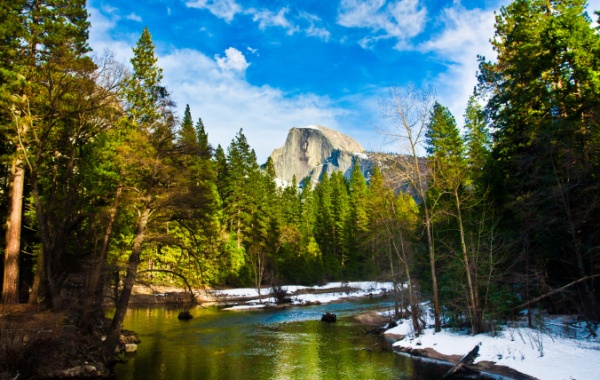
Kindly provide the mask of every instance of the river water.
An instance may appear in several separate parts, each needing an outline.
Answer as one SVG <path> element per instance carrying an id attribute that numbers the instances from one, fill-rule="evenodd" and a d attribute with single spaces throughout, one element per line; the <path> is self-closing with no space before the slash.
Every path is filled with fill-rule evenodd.
<path id="1" fill-rule="evenodd" d="M 350 301 L 325 305 L 263 310 L 227 311 L 215 306 L 203 308 L 199 307 L 190 311 L 196 317 L 189 321 L 178 321 L 177 316 L 181 310 L 171 310 L 164 308 L 141 308 L 129 310 L 124 323 L 124 328 L 136 331 L 142 341 L 136 354 L 127 358 L 127 364 L 118 364 L 115 369 L 118 380 L 175 379 L 308 379 L 312 380 L 349 379 L 439 379 L 448 368 L 413 359 L 393 353 L 381 336 L 364 333 L 366 326 L 357 325 L 348 317 L 373 308 L 390 307 L 390 302 L 378 298 L 370 300 Z M 325 311 L 338 314 L 338 322 L 334 324 L 320 323 L 320 317 Z"/>

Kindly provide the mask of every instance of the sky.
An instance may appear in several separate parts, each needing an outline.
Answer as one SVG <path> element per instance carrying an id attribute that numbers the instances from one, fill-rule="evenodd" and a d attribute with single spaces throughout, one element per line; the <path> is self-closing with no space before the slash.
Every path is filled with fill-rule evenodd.
<path id="1" fill-rule="evenodd" d="M 88 0 L 87 6 L 91 24 L 89 45 L 99 56 L 109 51 L 121 62 L 129 64 L 132 50 L 145 27 L 149 27 L 164 76 L 163 81 L 177 105 L 178 116 L 182 116 L 185 106 L 189 103 L 193 119 L 202 118 L 211 144 L 226 148 L 241 128 L 250 145 L 256 151 L 259 163 L 263 163 L 274 149 L 283 145 L 290 127 L 320 125 L 340 131 L 354 138 L 368 151 L 396 151 L 376 130 L 384 121 L 379 103 L 389 97 L 389 88 L 393 86 L 431 87 L 440 103 L 450 109 L 460 127 L 468 98 L 476 85 L 477 55 L 494 60 L 494 53 L 489 42 L 494 33 L 494 13 L 509 0 L 228 0 Z M 589 8 L 600 9 L 600 0 L 592 0 Z"/>

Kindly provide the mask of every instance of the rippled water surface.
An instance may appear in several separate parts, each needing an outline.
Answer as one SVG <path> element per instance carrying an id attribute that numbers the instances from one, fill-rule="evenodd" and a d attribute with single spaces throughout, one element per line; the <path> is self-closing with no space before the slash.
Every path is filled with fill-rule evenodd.
<path id="1" fill-rule="evenodd" d="M 136 331 L 142 341 L 135 356 L 127 358 L 127 364 L 116 366 L 117 379 L 287 379 L 439 379 L 445 371 L 443 367 L 413 360 L 386 350 L 387 346 L 381 337 L 364 333 L 365 326 L 354 324 L 347 316 L 376 307 L 389 306 L 385 301 L 375 299 L 305 307 L 292 307 L 281 309 L 242 311 L 225 311 L 217 307 L 199 308 L 190 311 L 196 317 L 189 321 L 178 321 L 177 316 L 180 311 L 161 308 L 132 309 L 127 313 L 123 328 Z M 320 316 L 327 311 L 338 314 L 338 322 L 334 324 L 320 323 Z"/>

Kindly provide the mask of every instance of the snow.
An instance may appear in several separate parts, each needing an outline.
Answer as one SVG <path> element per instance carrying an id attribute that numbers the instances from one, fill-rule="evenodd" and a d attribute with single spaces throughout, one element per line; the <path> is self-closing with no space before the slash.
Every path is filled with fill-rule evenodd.
<path id="1" fill-rule="evenodd" d="M 319 130 L 319 127 L 316 125 L 309 125 L 302 128 L 305 129 L 310 129 Z"/>
<path id="2" fill-rule="evenodd" d="M 355 298 L 381 294 L 392 289 L 392 283 L 388 282 L 368 282 L 353 282 L 345 283 L 339 282 L 329 283 L 323 286 L 308 287 L 293 285 L 283 287 L 287 292 L 292 301 L 292 305 L 299 305 L 318 302 L 322 304 L 333 302 L 345 298 Z M 262 299 L 262 303 L 258 303 L 258 291 L 254 288 L 240 288 L 236 289 L 218 290 L 213 292 L 214 296 L 221 300 L 226 300 L 230 298 L 246 297 L 251 299 L 242 304 L 226 308 L 223 310 L 236 310 L 261 308 L 276 302 L 270 295 L 270 288 L 261 288 Z M 298 292 L 304 290 L 316 292 L 322 291 L 329 289 L 344 289 L 343 291 L 314 294 L 298 294 Z"/>
<path id="3" fill-rule="evenodd" d="M 600 338 L 590 338 L 583 325 L 573 325 L 564 323 L 569 322 L 567 317 L 545 317 L 541 328 L 534 329 L 525 327 L 525 321 L 502 326 L 496 337 L 490 334 L 468 335 L 445 329 L 435 334 L 432 328 L 426 329 L 420 337 L 415 337 L 410 320 L 404 320 L 396 327 L 386 331 L 386 334 L 407 335 L 404 339 L 396 342 L 394 346 L 418 348 L 432 348 L 442 354 L 449 355 L 454 354 L 465 355 L 479 344 L 479 356 L 476 361 L 492 361 L 499 365 L 508 366 L 518 371 L 540 379 L 576 380 L 598 379 L 600 371 Z"/>
<path id="4" fill-rule="evenodd" d="M 368 160 L 368 155 L 363 152 L 354 152 L 353 155 L 361 159 Z"/>

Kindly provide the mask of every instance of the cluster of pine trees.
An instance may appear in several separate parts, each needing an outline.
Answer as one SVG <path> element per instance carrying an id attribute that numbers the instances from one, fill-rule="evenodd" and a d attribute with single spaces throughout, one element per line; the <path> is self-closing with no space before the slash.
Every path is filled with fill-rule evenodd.
<path id="1" fill-rule="evenodd" d="M 590 320 L 599 320 L 600 229 L 600 40 L 584 10 L 584 0 L 517 0 L 497 13 L 494 47 L 498 54 L 497 62 L 480 58 L 479 87 L 465 110 L 465 132 L 461 135 L 453 115 L 428 92 L 412 88 L 392 90 L 385 116 L 390 120 L 388 134 L 408 147 L 407 155 L 373 155 L 374 168 L 367 182 L 357 166 L 346 179 L 341 172 L 323 176 L 314 187 L 312 179 L 278 188 L 271 160 L 261 168 L 241 129 L 226 149 L 211 147 L 201 118 L 195 122 L 188 106 L 180 121 L 158 66 L 151 35 L 146 28 L 133 50 L 131 73 L 110 56 L 93 57 L 87 44 L 89 26 L 84 0 L 20 0 L 0 5 L 0 95 L 1 203 L 7 214 L 2 303 L 18 303 L 21 296 L 33 304 L 43 300 L 56 311 L 78 304 L 83 311 L 80 326 L 89 327 L 102 315 L 103 290 L 111 288 L 117 307 L 107 345 L 115 347 L 134 282 L 195 286 L 275 286 L 287 283 L 313 284 L 331 280 L 376 279 L 394 282 L 397 314 L 409 309 L 415 326 L 422 326 L 420 301 L 431 296 L 438 331 L 444 316 L 457 323 L 468 323 L 475 334 L 491 327 L 496 319 L 506 318 L 538 301 L 554 311 L 578 312 Z M 422 147 L 426 147 L 426 157 L 419 157 Z"/>

